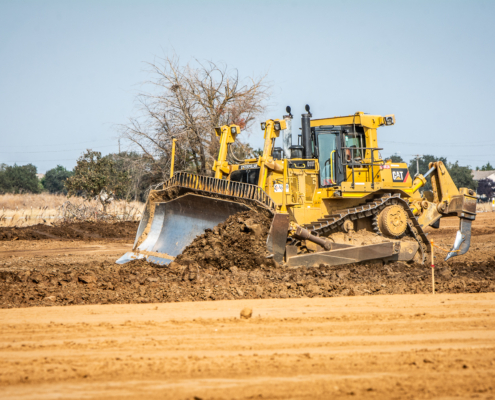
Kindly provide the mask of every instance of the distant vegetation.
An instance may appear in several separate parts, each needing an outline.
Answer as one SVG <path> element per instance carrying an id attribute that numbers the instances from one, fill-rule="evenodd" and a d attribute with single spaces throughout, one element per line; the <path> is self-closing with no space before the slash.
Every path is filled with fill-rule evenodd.
<path id="1" fill-rule="evenodd" d="M 52 169 L 48 170 L 44 176 L 41 181 L 44 189 L 50 193 L 58 193 L 67 194 L 67 189 L 65 185 L 67 179 L 73 175 L 73 171 L 69 171 L 64 167 L 60 165 Z"/>
<path id="2" fill-rule="evenodd" d="M 36 166 L 29 164 L 22 166 L 15 165 L 13 166 L 9 166 L 5 164 L 0 164 L 0 193 L 21 193 L 25 192 L 30 193 L 42 193 L 43 187 L 36 175 L 37 171 Z"/>
<path id="3" fill-rule="evenodd" d="M 477 182 L 473 180 L 471 169 L 469 166 L 460 166 L 457 160 L 454 163 L 448 162 L 445 157 L 438 157 L 431 155 L 424 155 L 418 159 L 419 167 L 419 172 L 424 175 L 429 169 L 429 163 L 437 161 L 442 161 L 445 165 L 457 187 L 464 187 L 476 190 L 477 188 Z M 417 161 L 416 158 L 409 160 L 408 168 L 410 174 L 413 178 L 417 173 Z M 395 154 L 389 157 L 394 163 L 406 163 L 400 155 Z M 429 179 L 427 183 L 424 187 L 425 190 L 431 190 L 432 188 Z"/>
<path id="4" fill-rule="evenodd" d="M 170 161 L 166 156 L 155 158 L 133 152 L 116 153 L 103 156 L 98 152 L 94 152 L 88 149 L 79 160 L 77 165 L 73 171 L 68 170 L 64 167 L 59 165 L 47 171 L 44 177 L 40 181 L 36 175 L 37 169 L 33 164 L 8 166 L 0 163 L 0 194 L 40 193 L 44 192 L 67 195 L 70 189 L 70 194 L 93 198 L 103 190 L 117 199 L 129 201 L 146 201 L 147 192 L 150 186 L 165 181 L 168 177 Z M 435 161 L 442 161 L 446 166 L 456 186 L 477 189 L 477 182 L 473 180 L 470 167 L 461 165 L 457 162 L 448 162 L 445 157 L 436 157 L 432 155 L 424 155 L 419 160 L 419 172 L 425 174 L 428 170 L 429 163 Z M 409 171 L 412 177 L 417 173 L 416 159 L 411 159 L 408 164 Z M 405 162 L 400 155 L 395 154 L 389 157 L 394 163 Z M 489 162 L 481 167 L 475 169 L 484 171 L 494 169 Z M 491 193 L 492 188 L 483 183 L 483 189 Z M 428 182 L 424 189 L 430 190 L 432 185 Z"/>

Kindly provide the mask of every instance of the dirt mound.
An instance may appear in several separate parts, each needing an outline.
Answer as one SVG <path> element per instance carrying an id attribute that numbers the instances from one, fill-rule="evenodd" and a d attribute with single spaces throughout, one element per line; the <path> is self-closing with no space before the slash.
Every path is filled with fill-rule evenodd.
<path id="1" fill-rule="evenodd" d="M 62 224 L 53 226 L 49 225 L 40 224 L 32 226 L 18 228 L 14 227 L 10 228 L 0 228 L 0 241 L 25 240 L 60 239 L 61 240 L 81 240 L 90 241 L 96 239 L 111 239 L 134 240 L 138 225 L 137 221 L 126 221 L 124 222 L 107 223 L 99 222 L 83 222 Z"/>
<path id="2" fill-rule="evenodd" d="M 271 214 L 266 211 L 246 211 L 231 216 L 224 222 L 211 229 L 206 230 L 204 234 L 199 236 L 177 257 L 176 262 L 180 264 L 198 263 L 200 267 L 227 269 L 234 267 L 245 269 L 252 269 L 269 262 L 266 258 L 266 242 L 272 219 Z"/>
<path id="3" fill-rule="evenodd" d="M 222 268 L 182 266 L 177 263 L 165 269 L 139 259 L 123 265 L 117 265 L 110 261 L 81 263 L 71 265 L 54 263 L 49 260 L 41 261 L 37 268 L 25 268 L 23 261 L 19 260 L 8 264 L 0 270 L 0 308 L 80 304 L 87 304 L 167 302 L 234 299 L 318 297 L 414 293 L 431 293 L 431 271 L 429 267 L 420 265 L 369 263 L 364 265 L 292 269 L 261 264 L 260 267 L 244 269 L 233 267 L 229 269 Z M 474 293 L 495 291 L 495 261 L 477 263 L 439 263 L 436 270 L 436 290 L 440 293 Z"/>

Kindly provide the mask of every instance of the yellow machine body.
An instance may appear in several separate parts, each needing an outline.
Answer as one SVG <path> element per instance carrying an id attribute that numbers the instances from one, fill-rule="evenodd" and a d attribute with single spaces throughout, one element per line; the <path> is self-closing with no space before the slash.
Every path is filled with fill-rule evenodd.
<path id="1" fill-rule="evenodd" d="M 320 186 L 320 164 L 317 158 L 308 159 L 298 158 L 275 160 L 272 155 L 273 141 L 281 133 L 273 128 L 273 119 L 266 122 L 264 153 L 256 162 L 260 168 L 259 185 L 274 201 L 281 212 L 284 204 L 294 222 L 304 225 L 336 210 L 355 206 L 380 193 L 400 193 L 403 198 L 407 198 L 415 215 L 426 221 L 427 213 L 423 211 L 437 209 L 434 205 L 450 201 L 460 193 L 442 162 L 435 163 L 436 171 L 432 178 L 435 195 L 429 201 L 422 198 L 418 190 L 425 185 L 421 175 L 414 179 L 409 173 L 407 163 L 395 163 L 390 160 L 383 160 L 378 147 L 377 129 L 386 124 L 386 118 L 392 118 L 395 124 L 395 117 L 391 116 L 367 115 L 359 111 L 356 115 L 311 120 L 311 128 L 323 126 L 344 127 L 358 127 L 362 129 L 363 148 L 359 165 L 346 169 L 344 180 L 338 185 L 324 187 Z M 247 165 L 253 165 L 255 160 L 251 159 L 240 165 L 231 166 L 232 172 Z M 441 214 L 430 212 L 432 218 Z M 472 190 L 470 195 L 475 196 Z"/>
<path id="2" fill-rule="evenodd" d="M 455 216 L 460 218 L 460 229 L 448 258 L 465 253 L 469 248 L 472 222 L 476 214 L 476 194 L 471 189 L 457 188 L 442 161 L 431 163 L 427 174 L 411 177 L 406 164 L 383 159 L 378 144 L 378 128 L 395 124 L 395 116 L 368 115 L 360 112 L 347 116 L 319 119 L 312 119 L 307 106 L 308 114 L 302 114 L 301 145 L 292 145 L 290 157 L 274 151 L 275 141 L 287 127 L 286 119 L 271 119 L 261 124 L 264 134 L 263 154 L 235 165 L 228 163 L 228 148 L 235 140 L 241 129 L 237 125 L 223 126 L 216 129 L 220 144 L 219 155 L 213 166 L 214 178 L 185 173 L 176 173 L 161 189 L 150 193 L 145 214 L 139 228 L 133 252 L 126 254 L 119 262 L 144 257 L 154 262 L 165 264 L 174 259 L 202 230 L 211 228 L 231 215 L 247 209 L 265 210 L 273 214 L 273 220 L 266 247 L 277 262 L 286 262 L 292 266 L 309 266 L 323 263 L 338 265 L 375 259 L 424 262 L 431 246 L 423 229 L 429 226 L 437 228 L 442 217 Z M 430 175 L 433 190 L 419 193 Z"/>

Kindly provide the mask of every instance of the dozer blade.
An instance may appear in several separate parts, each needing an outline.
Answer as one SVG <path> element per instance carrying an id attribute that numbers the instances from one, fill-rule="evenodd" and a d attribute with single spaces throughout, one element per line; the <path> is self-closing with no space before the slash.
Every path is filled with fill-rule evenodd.
<path id="1" fill-rule="evenodd" d="M 211 229 L 232 215 L 249 209 L 246 205 L 238 202 L 209 197 L 192 193 L 188 193 L 172 200 L 157 202 L 149 200 L 144 214 L 139 226 L 133 250 L 120 258 L 117 263 L 122 264 L 135 259 L 144 258 L 151 262 L 162 265 L 169 264 L 199 235 L 203 234 L 206 229 Z"/>
<path id="2" fill-rule="evenodd" d="M 317 266 L 323 263 L 332 266 L 344 265 L 354 263 L 371 260 L 381 259 L 385 259 L 401 261 L 408 261 L 413 258 L 419 247 L 417 243 L 413 242 L 399 242 L 389 242 L 360 246 L 355 246 L 343 244 L 332 244 L 332 250 L 306 254 L 296 255 L 288 259 L 288 263 L 289 267 L 306 267 Z"/>
<path id="3" fill-rule="evenodd" d="M 460 227 L 457 232 L 453 247 L 452 248 L 446 257 L 444 261 L 446 261 L 451 258 L 457 256 L 465 254 L 469 250 L 470 246 L 471 236 L 471 229 L 472 221 L 464 218 L 460 218 Z"/>

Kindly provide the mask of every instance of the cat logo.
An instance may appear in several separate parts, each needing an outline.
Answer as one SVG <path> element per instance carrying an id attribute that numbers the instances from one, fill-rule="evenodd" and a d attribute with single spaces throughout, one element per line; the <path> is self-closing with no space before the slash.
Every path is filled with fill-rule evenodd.
<path id="1" fill-rule="evenodd" d="M 409 176 L 409 173 L 407 168 L 393 168 L 391 169 L 392 173 L 392 178 L 393 182 L 406 182 Z"/>
<path id="2" fill-rule="evenodd" d="M 403 181 L 403 172 L 401 171 L 393 171 L 393 179 L 394 181 L 398 180 Z"/>

